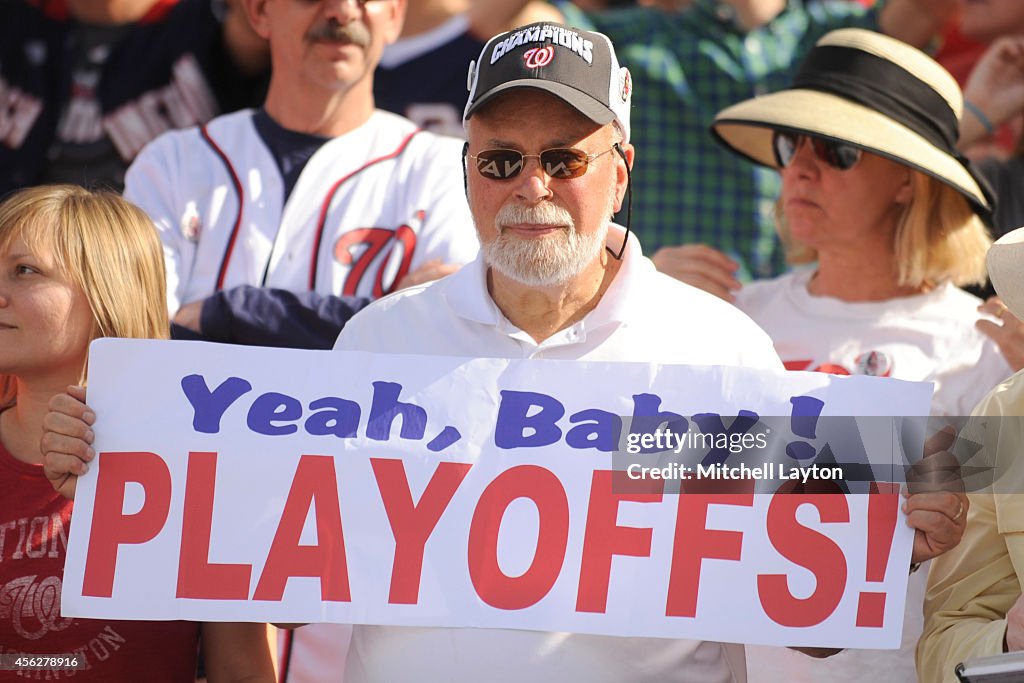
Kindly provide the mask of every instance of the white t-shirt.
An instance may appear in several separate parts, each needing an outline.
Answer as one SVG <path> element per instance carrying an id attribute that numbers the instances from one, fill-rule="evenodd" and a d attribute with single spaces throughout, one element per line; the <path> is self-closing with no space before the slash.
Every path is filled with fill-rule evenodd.
<path id="1" fill-rule="evenodd" d="M 931 412 L 935 415 L 969 416 L 973 407 L 995 386 L 1013 373 L 995 344 L 974 327 L 980 300 L 948 283 L 923 294 L 880 302 L 846 302 L 835 298 L 811 296 L 806 288 L 814 271 L 801 271 L 743 287 L 735 303 L 769 333 L 787 369 L 886 376 L 904 380 L 936 382 Z M 916 683 L 914 649 L 923 629 L 922 609 L 927 575 L 927 564 L 909 578 L 902 646 L 899 650 L 846 650 L 828 659 L 816 659 L 782 647 L 747 646 L 747 657 L 750 683 L 809 682 L 847 683 L 859 682 Z"/>
<path id="2" fill-rule="evenodd" d="M 780 368 L 769 338 L 741 312 L 710 295 L 661 274 L 641 255 L 638 241 L 631 239 L 620 270 L 598 305 L 579 322 L 538 344 L 505 318 L 486 291 L 486 268 L 480 259 L 438 282 L 392 294 L 361 311 L 346 325 L 335 347 L 339 349 L 481 357 L 577 359 Z M 745 678 L 742 646 L 677 639 L 623 638 L 577 634 L 495 629 L 417 628 L 355 625 L 348 661 L 345 683 L 416 681 L 443 681 L 447 683 L 543 682 L 636 683 L 742 683 Z M 620 229 L 612 227 L 608 244 L 618 245 L 623 236 Z"/>

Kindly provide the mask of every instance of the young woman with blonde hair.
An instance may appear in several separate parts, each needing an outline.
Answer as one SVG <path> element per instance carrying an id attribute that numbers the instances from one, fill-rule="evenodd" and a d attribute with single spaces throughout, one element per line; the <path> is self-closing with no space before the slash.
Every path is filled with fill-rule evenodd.
<path id="1" fill-rule="evenodd" d="M 112 193 L 88 191 L 79 187 L 55 185 L 22 190 L 0 204 L 0 431 L 0 655 L 61 654 L 74 656 L 80 670 L 54 674 L 74 676 L 76 681 L 133 681 L 191 683 L 195 678 L 198 644 L 202 640 L 209 681 L 274 681 L 264 624 L 114 621 L 65 618 L 60 615 L 60 593 L 75 477 L 62 477 L 51 482 L 44 476 L 40 443 L 48 400 L 69 386 L 84 384 L 89 342 L 100 337 L 167 338 L 168 324 L 162 252 L 153 224 L 143 212 Z M 19 674 L 0 671 L 0 680 Z"/>

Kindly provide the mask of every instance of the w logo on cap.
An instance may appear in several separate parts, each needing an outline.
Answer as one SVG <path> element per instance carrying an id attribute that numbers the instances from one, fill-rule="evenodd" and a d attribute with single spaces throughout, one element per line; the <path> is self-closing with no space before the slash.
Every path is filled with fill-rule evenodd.
<path id="1" fill-rule="evenodd" d="M 548 45 L 544 47 L 533 48 L 525 52 L 523 56 L 525 63 L 528 68 L 540 68 L 549 65 L 553 60 L 555 52 L 554 46 Z"/>

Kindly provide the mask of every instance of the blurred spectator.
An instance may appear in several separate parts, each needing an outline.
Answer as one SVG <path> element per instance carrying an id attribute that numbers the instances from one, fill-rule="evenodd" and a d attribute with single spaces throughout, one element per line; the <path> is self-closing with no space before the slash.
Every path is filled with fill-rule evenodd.
<path id="1" fill-rule="evenodd" d="M 694 3 L 695 0 L 570 0 L 579 8 L 589 11 L 622 7 L 626 7 L 632 5 L 638 5 L 658 8 L 667 11 L 675 11 L 687 8 Z"/>
<path id="2" fill-rule="evenodd" d="M 927 42 L 951 11 L 953 0 L 894 0 L 869 10 L 854 2 L 805 3 L 799 0 L 695 0 L 692 8 L 674 15 L 643 7 L 585 13 L 570 4 L 559 4 L 569 22 L 608 33 L 632 73 L 636 98 L 635 140 L 638 150 L 635 172 L 634 225 L 647 252 L 654 253 L 661 247 L 673 247 L 653 256 L 661 270 L 688 282 L 693 268 L 707 270 L 728 289 L 740 280 L 773 276 L 785 269 L 785 259 L 774 230 L 773 205 L 780 188 L 777 174 L 725 153 L 714 144 L 707 132 L 715 113 L 730 104 L 787 86 L 806 51 L 828 30 L 852 26 L 878 29 L 918 46 Z M 705 244 L 722 252 L 710 264 L 675 246 Z"/>
<path id="3" fill-rule="evenodd" d="M 976 0 L 971 2 L 964 1 L 962 29 L 969 37 L 994 41 L 972 71 L 964 90 L 965 109 L 961 132 L 960 147 L 965 150 L 973 149 L 979 140 L 983 140 L 1008 121 L 1020 118 L 1024 110 L 1024 3 L 1017 0 Z M 1009 158 L 991 155 L 978 161 L 979 170 L 992 186 L 998 196 L 992 229 L 996 238 L 1024 223 L 1024 140 L 1019 140 Z M 1006 308 L 996 299 L 991 284 L 975 292 L 987 299 L 986 306 L 990 312 L 1000 312 L 1000 324 L 979 322 L 979 327 L 999 344 L 1007 354 L 1019 353 L 1024 346 L 1024 325 L 1011 314 L 1002 315 Z"/>
<path id="4" fill-rule="evenodd" d="M 946 67 L 962 87 L 965 87 L 972 71 L 985 52 L 991 39 L 975 35 L 967 36 L 962 28 L 961 12 L 959 10 L 951 19 L 942 35 L 941 43 L 935 56 L 936 60 Z M 994 155 L 1005 157 L 1012 153 L 1021 130 L 1021 117 L 1017 115 L 1000 125 L 995 126 L 995 133 L 986 135 L 964 150 L 971 158 L 980 159 Z M 970 22 L 975 22 L 974 16 L 979 10 L 984 11 L 982 4 L 968 10 Z"/>
<path id="5" fill-rule="evenodd" d="M 5 0 L 0 3 L 0 196 L 12 189 L 44 182 L 64 182 L 121 189 L 126 168 L 143 146 L 164 131 L 204 123 L 219 113 L 259 102 L 267 60 L 265 43 L 254 34 L 235 1 L 193 0 Z"/>
<path id="6" fill-rule="evenodd" d="M 405 7 L 404 0 L 302 3 L 297 0 L 244 0 L 251 24 L 269 43 L 273 66 L 265 107 L 217 117 L 206 126 L 167 133 L 146 148 L 127 172 L 125 196 L 148 212 L 161 234 L 167 263 L 168 307 L 176 323 L 214 341 L 329 349 L 342 326 L 359 306 L 400 286 L 441 276 L 473 257 L 478 249 L 462 185 L 459 143 L 421 131 L 405 118 L 375 109 L 372 91 L 374 69 L 386 44 L 397 39 Z"/>
<path id="7" fill-rule="evenodd" d="M 1024 524 L 1022 453 L 1024 449 L 1022 376 L 1020 372 L 994 389 L 977 407 L 964 430 L 965 442 L 972 443 L 977 452 L 969 462 L 976 473 L 964 541 L 944 558 L 936 558 L 929 574 L 925 607 L 925 630 L 916 650 L 920 681 L 954 683 L 964 680 L 954 673 L 959 662 L 1024 650 L 1024 598 L 1020 592 L 1024 581 Z M 1024 231 L 1018 230 L 993 245 L 987 260 L 992 279 L 1009 307 L 1008 316 L 1024 316 L 1022 278 Z M 988 680 L 1021 681 L 1020 673 L 1009 672 Z"/>
<path id="8" fill-rule="evenodd" d="M 374 78 L 374 95 L 379 108 L 405 116 L 421 127 L 436 133 L 463 137 L 462 116 L 468 95 L 466 80 L 470 62 L 477 58 L 486 41 L 492 36 L 517 26 L 543 20 L 560 18 L 557 11 L 542 1 L 532 0 L 524 6 L 521 0 L 415 0 L 409 3 L 400 41 L 386 47 Z"/>
<path id="9" fill-rule="evenodd" d="M 1021 33 L 998 38 L 978 62 L 965 87 L 965 115 L 961 133 L 961 147 L 967 147 L 988 133 L 988 129 L 1024 112 L 1024 26 Z M 978 161 L 979 169 L 992 185 L 998 196 L 993 227 L 996 237 L 1024 224 L 1024 159 L 1020 146 L 1008 160 L 992 157 Z M 1024 22 L 1024 1 L 1017 5 Z"/>

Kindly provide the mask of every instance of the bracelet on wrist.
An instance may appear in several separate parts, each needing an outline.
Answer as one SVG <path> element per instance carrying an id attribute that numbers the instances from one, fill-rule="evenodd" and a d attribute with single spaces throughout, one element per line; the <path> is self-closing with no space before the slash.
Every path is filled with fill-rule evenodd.
<path id="1" fill-rule="evenodd" d="M 964 100 L 964 108 L 972 114 L 981 124 L 989 136 L 993 135 L 995 132 L 995 127 L 987 116 L 975 105 L 968 100 Z"/>

